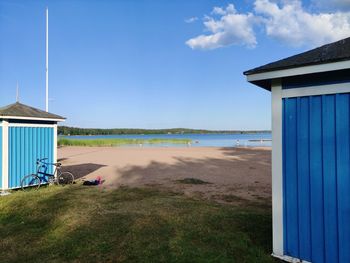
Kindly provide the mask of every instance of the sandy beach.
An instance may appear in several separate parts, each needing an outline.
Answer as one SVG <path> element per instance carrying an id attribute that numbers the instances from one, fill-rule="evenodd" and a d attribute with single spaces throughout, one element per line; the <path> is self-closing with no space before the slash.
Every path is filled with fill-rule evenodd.
<path id="1" fill-rule="evenodd" d="M 175 147 L 170 148 L 108 147 L 60 147 L 58 151 L 58 160 L 64 165 L 64 169 L 73 172 L 77 179 L 86 180 L 94 179 L 98 176 L 102 176 L 103 184 L 98 187 L 111 188 L 124 186 L 133 187 L 154 187 L 179 192 L 192 197 L 199 197 L 224 202 L 236 202 L 241 199 L 254 200 L 270 200 L 271 194 L 271 150 L 267 148 L 229 148 L 199 147 L 195 148 Z M 193 178 L 208 182 L 205 184 L 185 184 L 178 181 L 186 178 Z"/>

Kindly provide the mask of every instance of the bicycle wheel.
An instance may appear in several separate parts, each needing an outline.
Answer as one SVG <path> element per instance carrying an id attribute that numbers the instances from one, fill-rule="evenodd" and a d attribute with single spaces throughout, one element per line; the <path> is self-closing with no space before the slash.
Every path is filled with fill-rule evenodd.
<path id="1" fill-rule="evenodd" d="M 59 185 L 72 184 L 74 181 L 74 177 L 72 173 L 68 172 L 64 172 L 60 173 L 57 177 L 57 182 Z"/>
<path id="2" fill-rule="evenodd" d="M 29 174 L 31 175 L 26 175 L 26 176 L 22 178 L 21 182 L 21 186 L 22 190 L 32 189 L 36 190 L 39 189 L 40 185 L 41 185 L 41 181 L 39 177 L 35 174 Z"/>

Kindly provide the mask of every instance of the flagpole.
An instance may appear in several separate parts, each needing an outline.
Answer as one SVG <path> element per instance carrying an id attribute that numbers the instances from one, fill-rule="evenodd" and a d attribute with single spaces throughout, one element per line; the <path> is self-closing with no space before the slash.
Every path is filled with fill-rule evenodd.
<path id="1" fill-rule="evenodd" d="M 50 111 L 49 110 L 49 106 L 48 104 L 49 98 L 48 100 L 49 95 L 48 84 L 48 8 L 46 8 L 46 112 Z"/>

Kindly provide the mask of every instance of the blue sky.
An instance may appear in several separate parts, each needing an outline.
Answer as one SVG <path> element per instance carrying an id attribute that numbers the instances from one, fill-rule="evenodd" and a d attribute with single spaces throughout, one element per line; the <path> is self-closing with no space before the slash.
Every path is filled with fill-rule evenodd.
<path id="1" fill-rule="evenodd" d="M 64 125 L 84 127 L 121 128 L 163 128 L 178 127 L 216 129 L 270 129 L 270 93 L 246 82 L 243 71 L 350 35 L 350 25 L 349 4 L 342 0 L 324 1 L 296 1 L 249 0 L 241 1 L 181 0 L 168 1 L 162 0 L 76 1 L 30 1 L 0 0 L 0 106 L 15 102 L 17 80 L 20 88 L 20 102 L 44 109 L 45 105 L 45 7 L 49 6 L 49 63 L 50 111 L 68 118 Z"/>

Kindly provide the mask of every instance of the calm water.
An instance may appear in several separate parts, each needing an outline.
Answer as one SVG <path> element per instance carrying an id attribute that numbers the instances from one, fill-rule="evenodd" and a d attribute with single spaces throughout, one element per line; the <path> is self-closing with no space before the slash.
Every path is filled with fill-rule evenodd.
<path id="1" fill-rule="evenodd" d="M 248 147 L 265 146 L 271 146 L 271 141 L 259 141 L 262 140 L 271 140 L 271 133 L 259 133 L 257 134 L 165 134 L 143 135 L 108 135 L 86 136 L 62 136 L 64 137 L 78 139 L 90 139 L 113 138 L 136 139 L 151 139 L 155 138 L 162 139 L 164 138 L 169 139 L 191 139 L 192 141 L 191 147 L 225 147 L 244 146 Z M 148 145 L 143 145 L 146 147 L 160 147 L 158 146 L 168 147 L 172 146 L 183 147 L 184 145 L 173 144 L 169 143 L 164 144 Z M 252 140 L 259 140 L 257 141 L 250 141 Z"/>

